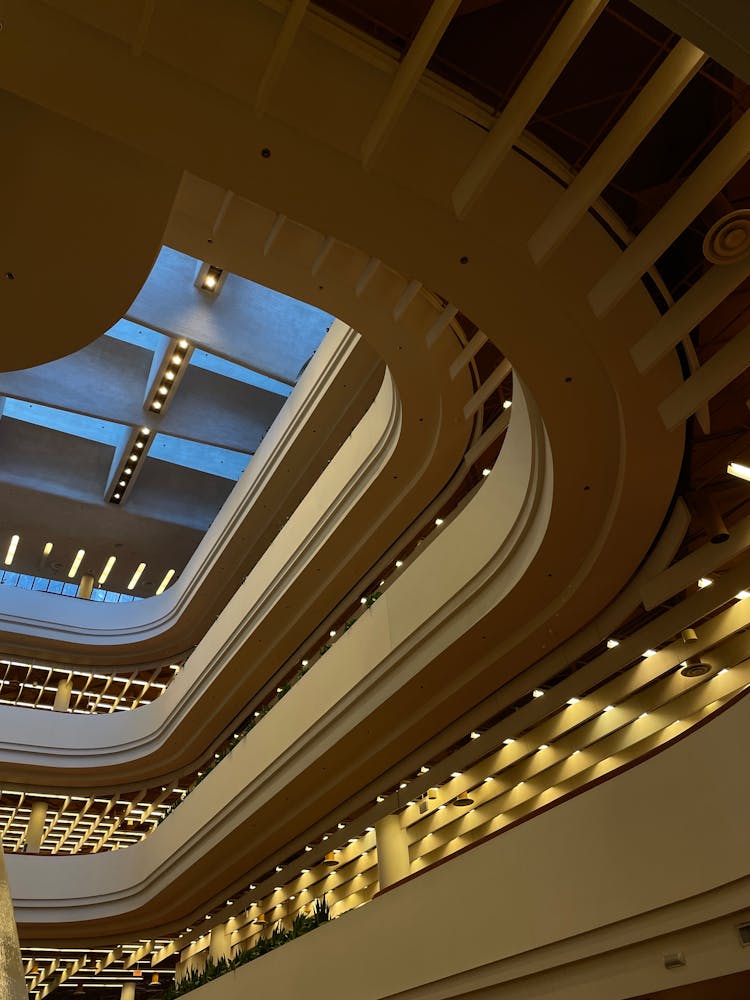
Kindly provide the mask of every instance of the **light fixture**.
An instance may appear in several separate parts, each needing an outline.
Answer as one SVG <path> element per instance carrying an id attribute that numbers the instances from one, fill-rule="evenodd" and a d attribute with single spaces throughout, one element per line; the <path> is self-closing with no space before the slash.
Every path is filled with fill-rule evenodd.
<path id="1" fill-rule="evenodd" d="M 567 700 L 567 705 L 572 706 L 579 703 L 580 699 L 577 697 L 572 697 Z"/>
<path id="2" fill-rule="evenodd" d="M 362 597 L 360 600 L 360 604 L 364 605 L 365 604 L 367 603 L 367 599 L 366 597 Z"/>
<path id="3" fill-rule="evenodd" d="M 135 452 L 130 455 L 129 461 L 133 462 L 137 462 L 139 457 L 139 455 Z"/>
<path id="4" fill-rule="evenodd" d="M 126 482 L 125 480 L 121 480 L 118 485 L 121 487 L 125 487 L 126 486 Z"/>
<path id="5" fill-rule="evenodd" d="M 473 740 L 480 738 L 481 734 L 480 732 L 476 731 L 472 731 L 470 734 L 470 738 Z"/>
<path id="6" fill-rule="evenodd" d="M 503 740 L 503 745 L 510 745 L 514 743 L 516 741 L 512 738 L 508 737 Z"/>
<path id="7" fill-rule="evenodd" d="M 512 404 L 512 400 L 506 399 L 503 403 L 503 409 L 507 409 L 506 410 L 510 408 Z"/>
<path id="8" fill-rule="evenodd" d="M 456 806 L 462 807 L 466 807 L 470 806 L 474 804 L 474 800 L 470 797 L 468 793 L 465 793 L 456 797 L 453 801 Z"/>
<path id="9" fill-rule="evenodd" d="M 279 865 L 277 865 L 275 869 L 276 872 L 278 873 L 282 871 L 283 870 L 283 866 Z"/>
<path id="10" fill-rule="evenodd" d="M 439 517 L 438 516 L 435 520 L 435 526 L 441 526 L 443 523 L 443 519 Z"/>
<path id="11" fill-rule="evenodd" d="M 710 578 L 706 577 L 702 577 L 697 581 L 697 585 L 699 589 L 704 589 L 712 585 L 714 581 Z"/>
<path id="12" fill-rule="evenodd" d="M 14 534 L 11 538 L 5 558 L 5 565 L 11 565 L 20 539 L 20 537 Z"/>
<path id="13" fill-rule="evenodd" d="M 727 467 L 727 472 L 731 475 L 735 477 L 750 481 L 750 467 L 744 465 L 736 462 L 731 462 Z"/>
<path id="14" fill-rule="evenodd" d="M 151 405 L 151 409 L 157 411 L 161 409 L 162 407 L 162 403 L 158 400 L 154 400 Z"/>
<path id="15" fill-rule="evenodd" d="M 399 786 L 400 789 L 405 789 L 407 786 L 407 782 L 401 782 Z"/>
<path id="16" fill-rule="evenodd" d="M 710 664 L 703 661 L 698 657 L 691 657 L 685 662 L 680 671 L 681 675 L 690 679 L 704 676 L 710 672 L 711 668 Z"/>
<path id="17" fill-rule="evenodd" d="M 127 587 L 128 590 L 133 590 L 138 582 L 146 566 L 146 563 L 140 563 L 135 571 L 128 584 Z"/>
<path id="18" fill-rule="evenodd" d="M 175 366 L 179 366 L 182 362 L 183 358 L 181 354 L 176 353 L 172 355 L 171 361 Z"/>
<path id="19" fill-rule="evenodd" d="M 538 698 L 543 697 L 545 693 L 544 690 L 540 689 L 541 688 L 537 688 L 533 690 L 532 694 L 533 698 L 537 699 Z"/>
<path id="20" fill-rule="evenodd" d="M 541 751 L 549 749 L 549 745 L 547 744 L 541 744 L 538 749 Z"/>
<path id="21" fill-rule="evenodd" d="M 343 822 L 339 822 L 337 825 L 337 827 L 340 831 L 341 830 L 345 829 L 345 825 Z"/>
<path id="22" fill-rule="evenodd" d="M 652 657 L 650 656 L 656 655 L 657 651 L 651 648 L 650 648 L 644 651 L 642 655 L 644 658 Z"/>
<path id="23" fill-rule="evenodd" d="M 165 575 L 162 581 L 156 591 L 156 595 L 161 594 L 166 589 L 173 577 L 175 573 L 175 569 L 170 569 Z"/>
<path id="24" fill-rule="evenodd" d="M 43 551 L 43 555 L 47 556 L 52 552 L 53 548 L 53 542 L 47 542 L 44 546 Z"/>
<path id="25" fill-rule="evenodd" d="M 604 712 L 609 712 L 615 709 L 613 705 L 607 705 L 601 710 Z"/>
<path id="26" fill-rule="evenodd" d="M 451 778 L 456 779 L 462 776 L 462 772 L 459 772 L 455 771 L 451 773 Z"/>
<path id="27" fill-rule="evenodd" d="M 80 566 L 82 560 L 85 554 L 85 550 L 82 549 L 78 550 L 68 573 L 68 578 L 74 578 Z"/>
<path id="28" fill-rule="evenodd" d="M 116 493 L 114 494 L 113 495 L 113 499 L 118 501 L 121 499 L 121 495 L 120 493 Z"/>
<path id="29" fill-rule="evenodd" d="M 329 852 L 331 853 L 326 854 L 323 861 L 323 865 L 330 867 L 334 867 L 338 865 L 334 852 Z"/>
<path id="30" fill-rule="evenodd" d="M 303 659 L 300 664 L 304 667 L 306 667 L 307 666 L 309 661 L 307 659 Z"/>
<path id="31" fill-rule="evenodd" d="M 158 392 L 158 393 L 163 396 L 167 396 L 168 390 L 167 386 L 163 385 L 159 387 Z"/>
<path id="32" fill-rule="evenodd" d="M 116 556 L 110 556 L 107 561 L 98 579 L 98 584 L 104 584 L 106 581 L 116 561 Z"/>
<path id="33" fill-rule="evenodd" d="M 132 473 L 132 468 L 130 467 L 126 467 L 124 471 L 124 474 L 127 475 L 131 475 Z"/>
<path id="34" fill-rule="evenodd" d="M 208 263 L 204 262 L 199 269 L 195 284 L 200 290 L 214 295 L 218 294 L 225 278 L 224 269 Z"/>
<path id="35" fill-rule="evenodd" d="M 735 599 L 740 600 L 744 600 L 750 597 L 750 590 L 742 590 L 735 595 Z"/>
<path id="36" fill-rule="evenodd" d="M 487 477 L 490 475 L 491 471 L 490 469 L 485 467 L 482 471 L 482 475 L 483 477 Z"/>
<path id="37" fill-rule="evenodd" d="M 183 350 L 187 349 L 189 345 L 187 340 L 183 339 L 182 338 L 179 342 L 178 346 Z"/>
<path id="38" fill-rule="evenodd" d="M 429 773 L 429 767 L 423 765 L 420 769 L 420 774 L 425 774 Z"/>
<path id="39" fill-rule="evenodd" d="M 619 641 L 613 638 L 607 639 L 606 645 L 608 649 L 613 649 L 619 646 Z"/>
<path id="40" fill-rule="evenodd" d="M 310 852 L 313 850 L 312 846 L 308 845 L 305 848 L 305 852 L 309 853 Z"/>
<path id="41" fill-rule="evenodd" d="M 396 560 L 395 564 L 396 568 L 401 568 L 403 565 L 403 561 L 401 560 Z"/>

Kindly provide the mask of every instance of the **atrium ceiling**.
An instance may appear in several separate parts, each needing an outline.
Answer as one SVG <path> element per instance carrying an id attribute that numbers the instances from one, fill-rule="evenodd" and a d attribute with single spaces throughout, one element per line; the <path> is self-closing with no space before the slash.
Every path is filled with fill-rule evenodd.
<path id="1" fill-rule="evenodd" d="M 31 369 L 0 373 L 0 481 L 3 487 L 2 526 L 3 584 L 75 594 L 82 573 L 96 579 L 95 599 L 117 600 L 119 594 L 147 597 L 155 593 L 172 570 L 167 585 L 176 579 L 237 482 L 333 320 L 327 313 L 234 275 L 223 273 L 214 291 L 195 283 L 202 263 L 165 246 L 129 312 L 99 339 L 71 355 Z M 10 563 L 8 547 L 14 534 L 20 538 Z M 140 563 L 146 564 L 134 586 L 128 588 Z M 71 574 L 77 551 L 86 553 Z M 112 557 L 116 558 L 105 578 L 105 568 Z"/>

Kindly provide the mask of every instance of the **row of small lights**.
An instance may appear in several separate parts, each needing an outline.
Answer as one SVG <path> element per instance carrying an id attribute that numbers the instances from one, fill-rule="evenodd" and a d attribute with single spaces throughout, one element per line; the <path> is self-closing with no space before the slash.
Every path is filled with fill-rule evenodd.
<path id="1" fill-rule="evenodd" d="M 136 437 L 133 450 L 125 461 L 117 477 L 117 485 L 114 489 L 110 498 L 110 503 L 119 504 L 135 473 L 136 465 L 140 458 L 151 430 L 146 427 L 141 427 Z"/>
<path id="2" fill-rule="evenodd" d="M 460 807 L 472 806 L 474 801 L 467 792 L 453 797 L 453 804 Z M 337 850 L 326 855 L 323 864 L 336 864 L 335 855 Z M 543 697 L 546 692 L 541 688 L 535 688 L 530 695 L 535 699 Z M 711 585 L 714 581 L 709 578 L 701 578 L 698 585 L 701 589 Z M 750 598 L 750 590 L 742 590 L 736 596 L 737 601 Z M 581 698 L 573 696 L 565 702 L 569 707 L 581 703 Z M 649 648 L 642 653 L 643 658 L 648 658 L 657 654 L 657 650 Z M 475 740 L 481 738 L 482 733 L 475 730 L 469 734 L 468 739 Z M 609 639 L 606 644 L 609 649 L 615 648 L 620 642 L 615 639 Z M 510 746 L 516 742 L 513 737 L 506 737 L 502 742 L 504 746 Z M 424 776 L 431 769 L 424 764 L 419 771 L 417 777 Z M 616 705 L 603 706 L 601 713 L 605 714 L 615 710 Z M 381 794 L 375 800 L 376 805 L 386 801 L 386 796 Z M 450 776 L 452 780 L 462 777 L 462 772 L 454 771 Z M 401 781 L 398 786 L 399 790 L 408 788 L 408 781 Z M 337 825 L 337 831 L 345 830 L 346 824 L 340 821 Z M 542 751 L 549 749 L 549 744 L 541 744 L 537 750 Z M 416 805 L 416 800 L 410 800 L 405 804 L 407 808 Z M 724 668 L 718 672 L 717 677 L 727 673 L 728 668 Z M 310 845 L 306 845 L 305 852 L 311 852 L 314 848 Z M 648 713 L 644 712 L 639 715 L 638 720 L 647 717 Z M 493 781 L 494 777 L 488 776 L 482 783 Z M 374 827 L 367 827 L 365 833 L 373 832 Z M 438 807 L 439 811 L 448 807 L 445 803 Z M 307 874 L 310 870 L 302 868 L 300 874 Z M 276 872 L 283 871 L 283 866 L 277 865 Z M 355 843 L 357 838 L 349 839 L 349 844 Z M 328 840 L 329 834 L 323 836 L 322 841 Z M 256 886 L 250 885 L 249 890 L 254 890 Z M 273 891 L 277 891 L 282 887 L 276 887 Z M 581 751 L 574 751 L 574 756 Z M 210 914 L 205 918 L 210 920 Z"/>
<path id="3" fill-rule="evenodd" d="M 14 534 L 10 540 L 4 562 L 7 567 L 12 564 L 20 539 L 20 535 Z M 67 575 L 69 579 L 74 579 L 78 572 L 82 561 L 85 556 L 85 549 L 78 549 Z M 97 580 L 99 586 L 104 585 L 110 573 L 116 562 L 116 556 L 110 556 Z M 127 586 L 128 591 L 134 589 L 147 565 L 143 562 L 138 565 Z M 175 573 L 175 569 L 169 569 L 156 591 L 157 595 L 162 593 L 170 583 Z M 43 556 L 49 556 L 53 550 L 53 542 L 46 542 L 43 548 Z"/>
<path id="4" fill-rule="evenodd" d="M 177 376 L 178 370 L 184 359 L 184 354 L 180 354 L 179 351 L 175 351 L 170 360 L 170 366 L 167 367 L 153 399 L 150 404 L 149 409 L 154 412 L 159 412 L 162 408 L 165 402 Z M 187 340 L 181 339 L 178 343 L 178 348 L 184 351 L 188 349 L 189 345 Z"/>

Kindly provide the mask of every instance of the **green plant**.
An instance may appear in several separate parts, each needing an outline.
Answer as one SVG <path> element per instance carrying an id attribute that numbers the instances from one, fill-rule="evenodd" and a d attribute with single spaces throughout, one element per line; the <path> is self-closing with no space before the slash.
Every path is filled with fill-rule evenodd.
<path id="1" fill-rule="evenodd" d="M 311 913 L 300 912 L 294 919 L 291 929 L 285 929 L 280 922 L 274 927 L 270 936 L 260 938 L 251 948 L 240 951 L 231 959 L 221 958 L 216 962 L 209 958 L 202 972 L 191 970 L 179 982 L 172 984 L 163 996 L 163 1000 L 174 1000 L 215 979 L 246 964 L 286 943 L 311 931 L 330 920 L 330 913 L 325 896 L 317 900 Z"/>

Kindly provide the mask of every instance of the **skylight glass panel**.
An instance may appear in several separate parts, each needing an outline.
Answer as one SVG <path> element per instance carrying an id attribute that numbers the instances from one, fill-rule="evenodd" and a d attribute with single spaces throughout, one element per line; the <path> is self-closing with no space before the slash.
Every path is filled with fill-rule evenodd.
<path id="1" fill-rule="evenodd" d="M 113 422 L 101 420 L 84 415 L 51 407 L 40 403 L 33 403 L 6 397 L 3 411 L 4 416 L 78 437 L 114 446 L 122 440 L 122 425 Z"/>
<path id="2" fill-rule="evenodd" d="M 250 458 L 248 454 L 164 434 L 157 434 L 147 456 L 152 458 L 235 481 L 239 478 L 247 465 Z"/>
<path id="3" fill-rule="evenodd" d="M 270 392 L 288 397 L 292 390 L 292 386 L 266 375 L 202 350 L 196 349 L 193 353 L 189 364 L 194 366 Z"/>
<path id="4" fill-rule="evenodd" d="M 155 352 L 164 347 L 170 338 L 152 329 L 132 322 L 126 319 L 122 319 L 106 332 L 106 336 Z"/>

